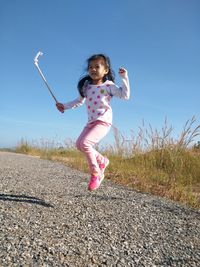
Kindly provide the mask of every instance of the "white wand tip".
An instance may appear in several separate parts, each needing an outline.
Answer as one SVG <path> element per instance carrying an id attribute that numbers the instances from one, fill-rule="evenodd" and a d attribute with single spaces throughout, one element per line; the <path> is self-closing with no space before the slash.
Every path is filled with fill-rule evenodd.
<path id="1" fill-rule="evenodd" d="M 44 54 L 40 51 L 36 54 L 36 55 L 34 59 L 34 63 L 37 64 L 38 62 L 38 58 Z"/>

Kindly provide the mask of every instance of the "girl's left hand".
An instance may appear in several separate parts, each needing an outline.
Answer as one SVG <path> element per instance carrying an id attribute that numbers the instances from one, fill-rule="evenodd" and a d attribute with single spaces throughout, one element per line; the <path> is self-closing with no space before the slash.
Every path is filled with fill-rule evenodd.
<path id="1" fill-rule="evenodd" d="M 119 67 L 119 72 L 118 72 L 121 77 L 125 77 L 127 74 L 127 70 L 125 68 L 121 67 L 120 69 Z"/>

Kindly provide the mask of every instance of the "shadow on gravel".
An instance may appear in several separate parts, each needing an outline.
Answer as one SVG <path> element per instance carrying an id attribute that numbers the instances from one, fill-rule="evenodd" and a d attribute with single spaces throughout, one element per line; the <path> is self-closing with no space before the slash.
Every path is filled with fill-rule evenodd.
<path id="1" fill-rule="evenodd" d="M 46 207 L 52 207 L 54 206 L 50 204 L 45 202 L 44 200 L 37 198 L 29 196 L 23 195 L 4 194 L 0 194 L 0 201 L 8 201 L 21 202 L 33 204 L 40 205 Z"/>

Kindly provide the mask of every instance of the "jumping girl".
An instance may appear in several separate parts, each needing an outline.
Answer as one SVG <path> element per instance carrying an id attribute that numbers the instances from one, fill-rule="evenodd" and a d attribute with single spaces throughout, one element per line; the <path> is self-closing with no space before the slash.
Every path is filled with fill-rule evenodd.
<path id="1" fill-rule="evenodd" d="M 78 85 L 79 96 L 74 100 L 65 104 L 59 103 L 56 104 L 58 110 L 63 113 L 65 109 L 70 109 L 78 107 L 85 103 L 86 105 L 88 116 L 88 120 L 87 124 L 78 138 L 76 144 L 77 149 L 84 153 L 87 159 L 91 176 L 88 186 L 89 191 L 96 190 L 100 185 L 104 178 L 104 172 L 109 163 L 109 159 L 100 154 L 94 147 L 110 130 L 112 123 L 112 109 L 110 105 L 110 102 L 113 96 L 128 100 L 130 96 L 130 88 L 127 70 L 123 68 L 119 68 L 119 74 L 122 80 L 122 83 L 120 87 L 114 83 L 114 74 L 111 68 L 110 59 L 103 54 L 96 54 L 87 59 L 87 74 L 79 80 Z"/>

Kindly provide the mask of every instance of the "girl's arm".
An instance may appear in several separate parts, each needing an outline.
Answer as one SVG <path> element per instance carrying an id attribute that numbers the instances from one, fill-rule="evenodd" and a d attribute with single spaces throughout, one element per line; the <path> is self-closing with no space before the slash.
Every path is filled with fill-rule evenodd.
<path id="1" fill-rule="evenodd" d="M 57 103 L 56 106 L 58 110 L 62 113 L 64 113 L 64 110 L 69 109 L 77 108 L 78 107 L 82 105 L 83 105 L 84 101 L 85 103 L 85 98 L 83 98 L 80 96 L 74 100 L 63 104 L 61 103 Z"/>
<path id="2" fill-rule="evenodd" d="M 119 75 L 121 76 L 122 80 L 122 85 L 120 87 L 116 85 L 115 84 L 111 85 L 110 90 L 110 94 L 114 96 L 116 96 L 120 98 L 128 100 L 130 97 L 130 86 L 129 81 L 128 74 L 127 70 L 123 68 L 119 68 Z"/>
<path id="3" fill-rule="evenodd" d="M 85 98 L 83 98 L 81 96 L 77 97 L 75 100 L 65 103 L 64 105 L 63 103 L 65 111 L 67 109 L 73 109 L 78 107 L 82 105 L 83 105 L 84 101 L 85 103 Z"/>

